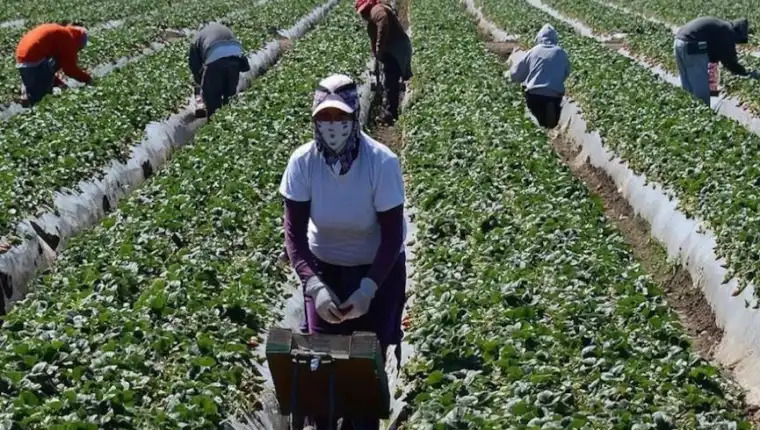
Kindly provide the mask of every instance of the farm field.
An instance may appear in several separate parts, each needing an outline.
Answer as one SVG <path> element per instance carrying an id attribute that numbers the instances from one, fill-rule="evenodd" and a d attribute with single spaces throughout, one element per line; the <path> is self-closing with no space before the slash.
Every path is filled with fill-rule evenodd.
<path id="1" fill-rule="evenodd" d="M 416 386 L 414 429 L 435 423 L 461 428 L 654 428 L 666 415 L 674 428 L 744 428 L 726 387 L 715 378 L 715 369 L 693 356 L 673 314 L 661 300 L 661 291 L 645 277 L 626 245 L 603 217 L 600 206 L 561 164 L 544 137 L 523 115 L 518 88 L 507 91 L 490 77 L 499 75 L 501 68 L 493 57 L 485 56 L 465 15 L 450 12 L 457 4 L 432 1 L 416 1 L 412 18 L 415 40 L 419 50 L 417 83 L 422 89 L 406 119 L 408 149 L 405 167 L 411 179 L 410 191 L 417 208 L 421 255 L 418 265 L 418 285 L 411 340 L 422 357 L 407 369 Z M 514 11 L 510 5 L 494 0 L 492 10 Z M 442 110 L 453 115 L 434 115 Z"/>
<path id="2" fill-rule="evenodd" d="M 106 14 L 101 19 L 81 18 L 74 20 L 92 27 L 91 44 L 81 53 L 80 60 L 83 66 L 90 67 L 112 63 L 122 58 L 137 55 L 144 49 L 152 46 L 156 43 L 170 43 L 175 40 L 173 34 L 167 34 L 165 30 L 194 30 L 201 21 L 224 17 L 233 13 L 244 16 L 248 10 L 255 9 L 256 2 L 201 2 L 184 0 L 177 2 L 158 1 L 137 10 L 132 9 L 140 2 L 124 2 L 133 6 L 126 8 L 127 13 L 121 13 L 115 16 Z M 9 103 L 19 92 L 18 77 L 15 68 L 15 52 L 16 44 L 25 31 L 37 24 L 51 19 L 43 16 L 21 29 L 10 29 L 0 30 L 0 49 L 11 54 L 4 58 L 0 67 L 0 105 Z M 120 8 L 127 5 L 114 4 L 113 8 Z M 110 22 L 106 16 L 114 16 Z M 95 2 L 99 5 L 107 2 Z M 108 13 L 115 13 L 112 8 Z"/>
<path id="3" fill-rule="evenodd" d="M 527 114 L 520 86 L 505 81 L 506 56 L 495 55 L 461 0 L 395 0 L 409 22 L 414 53 L 408 102 L 392 132 L 401 139 L 392 148 L 401 157 L 407 195 L 416 227 L 413 300 L 404 339 L 415 348 L 398 382 L 409 391 L 403 429 L 753 429 L 760 421 L 751 386 L 698 343 L 689 316 L 676 311 L 668 292 L 617 220 L 607 216 L 608 197 L 588 188 L 554 148 L 565 132 L 540 130 Z M 372 54 L 365 27 L 350 0 L 341 0 L 310 31 L 287 47 L 278 61 L 196 133 L 194 138 L 93 227 L 66 241 L 52 268 L 42 271 L 28 284 L 28 294 L 0 318 L 0 429 L 224 428 L 260 409 L 268 375 L 260 374 L 262 332 L 280 320 L 292 273 L 278 258 L 283 248 L 283 204 L 277 189 L 291 152 L 314 136 L 309 115 L 316 83 L 333 72 L 364 80 Z M 9 103 L 19 82 L 12 54 L 19 36 L 38 21 L 70 19 L 93 26 L 93 36 L 80 61 L 89 69 L 125 57 L 135 60 L 100 77 L 95 86 L 68 90 L 0 123 L 0 239 L 15 246 L 27 239 L 14 232 L 19 223 L 51 210 L 56 193 L 97 177 L 113 160 L 125 160 L 151 123 L 163 120 L 188 105 L 191 89 L 186 57 L 191 34 L 202 21 L 224 18 L 250 54 L 272 42 L 274 29 L 290 28 L 327 0 L 212 1 L 110 1 L 89 3 L 42 1 L 0 12 L 0 45 L 6 54 L 0 67 L 0 104 Z M 592 132 L 598 133 L 607 149 L 678 201 L 678 210 L 715 233 L 716 253 L 742 288 L 754 288 L 760 274 L 759 137 L 654 76 L 645 67 L 569 27 L 523 0 L 474 0 L 485 16 L 526 48 L 532 46 L 536 31 L 546 22 L 555 26 L 574 66 L 566 87 Z M 674 70 L 670 29 L 592 0 L 542 0 L 546 4 L 606 35 L 625 31 L 630 50 Z M 634 0 L 625 7 L 680 24 L 702 9 L 688 2 L 681 11 L 667 10 L 667 0 Z M 726 89 L 755 104 L 757 84 L 731 79 Z M 711 320 L 711 330 L 726 338 L 736 335 Z M 722 0 L 711 1 L 709 10 L 728 14 Z M 8 283 L 0 250 L 0 291 Z M 757 11 L 740 2 L 736 7 L 753 18 Z M 139 56 L 152 42 L 162 43 L 158 50 Z"/>
<path id="4" fill-rule="evenodd" d="M 573 58 L 573 65 L 576 71 L 568 80 L 568 86 L 573 98 L 579 103 L 590 126 L 599 132 L 607 145 L 628 162 L 632 169 L 645 175 L 648 179 L 665 185 L 670 195 L 679 199 L 680 209 L 689 216 L 697 216 L 716 233 L 719 255 L 731 262 L 732 274 L 747 282 L 754 282 L 757 271 L 755 220 L 758 216 L 757 196 L 753 189 L 758 176 L 756 169 L 758 154 L 753 148 L 760 148 L 760 138 L 732 120 L 718 116 L 680 90 L 660 80 L 635 62 L 615 53 L 594 40 L 576 35 L 571 28 L 556 21 L 546 14 L 518 0 L 481 0 L 485 12 L 504 29 L 530 40 L 535 28 L 544 22 L 550 22 L 560 30 L 563 44 Z"/>
<path id="5" fill-rule="evenodd" d="M 678 7 L 673 7 L 673 3 L 667 0 L 634 0 L 630 1 L 612 0 L 607 3 L 615 4 L 677 25 L 681 25 L 699 16 L 708 15 L 730 19 L 747 18 L 752 22 L 760 21 L 760 14 L 755 3 L 749 0 L 743 0 L 732 2 L 714 1 L 702 2 L 694 0 L 678 1 Z M 758 45 L 758 34 L 751 36 L 751 41 L 754 45 Z"/>
<path id="6" fill-rule="evenodd" d="M 163 119 L 187 103 L 192 92 L 187 86 L 191 79 L 187 64 L 187 43 L 172 43 L 167 48 L 102 78 L 95 87 L 47 99 L 33 110 L 13 118 L 3 125 L 0 138 L 5 144 L 7 155 L 0 165 L 0 215 L 0 231 L 7 235 L 22 218 L 36 215 L 35 211 L 53 203 L 53 193 L 63 188 L 74 188 L 79 181 L 90 178 L 108 164 L 109 160 L 126 158 L 132 146 L 140 142 L 144 135 L 144 128 L 149 122 Z M 238 32 L 241 42 L 253 53 L 272 37 L 267 34 L 267 26 L 288 27 L 319 3 L 315 0 L 288 3 L 280 0 L 273 0 L 261 6 L 252 6 L 230 20 L 233 27 L 246 23 Z M 206 18 L 218 17 L 218 12 L 211 12 Z M 233 6 L 223 6 L 228 12 Z"/>
<path id="7" fill-rule="evenodd" d="M 673 34 L 670 28 L 664 25 L 654 23 L 643 18 L 602 4 L 597 0 L 582 0 L 578 1 L 562 0 L 548 0 L 544 3 L 567 15 L 584 23 L 600 34 L 607 35 L 618 33 L 625 33 L 625 45 L 633 54 L 652 62 L 663 66 L 671 73 L 678 75 L 673 48 Z M 760 96 L 758 96 L 760 88 L 758 81 L 735 76 L 724 69 L 722 75 L 726 93 L 739 97 L 751 109 L 756 113 L 760 111 Z M 760 59 L 746 51 L 740 58 L 741 63 L 749 70 L 757 70 L 760 66 Z M 733 13 L 728 15 L 724 14 L 716 15 L 727 18 L 737 16 Z M 678 22 L 678 25 L 685 24 L 687 20 Z"/>
<path id="8" fill-rule="evenodd" d="M 275 265 L 280 239 L 281 207 L 274 191 L 290 151 L 308 138 L 308 118 L 299 112 L 308 111 L 313 84 L 333 66 L 358 75 L 367 61 L 350 8 L 345 4 L 292 51 L 275 72 L 262 78 L 231 108 L 200 133 L 193 148 L 179 153 L 168 167 L 120 207 L 119 212 L 70 244 L 56 270 L 40 279 L 27 300 L 7 316 L 0 337 L 0 360 L 5 371 L 0 422 L 16 422 L 23 428 L 48 428 L 68 422 L 94 423 L 95 428 L 112 425 L 145 428 L 189 426 L 197 429 L 215 426 L 228 415 L 253 404 L 257 385 L 247 341 L 267 324 L 285 273 Z M 322 59 L 332 57 L 330 65 Z"/>

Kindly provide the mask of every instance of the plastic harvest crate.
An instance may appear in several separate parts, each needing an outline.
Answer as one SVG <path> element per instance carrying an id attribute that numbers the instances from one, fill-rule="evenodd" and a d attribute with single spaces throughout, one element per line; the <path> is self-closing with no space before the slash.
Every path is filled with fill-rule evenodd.
<path id="1" fill-rule="evenodd" d="M 374 333 L 357 332 L 352 335 L 301 334 L 282 328 L 270 328 L 267 339 L 266 356 L 274 383 L 281 414 L 286 415 L 291 414 L 303 416 L 358 418 L 388 418 L 390 413 L 390 396 L 381 348 Z"/>

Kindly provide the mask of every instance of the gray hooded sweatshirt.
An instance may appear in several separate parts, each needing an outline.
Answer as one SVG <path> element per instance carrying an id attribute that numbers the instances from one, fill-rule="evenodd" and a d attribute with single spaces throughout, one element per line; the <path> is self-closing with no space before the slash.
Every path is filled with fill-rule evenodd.
<path id="1" fill-rule="evenodd" d="M 564 83 L 569 75 L 571 68 L 568 55 L 558 44 L 558 35 L 555 29 L 547 23 L 541 28 L 536 37 L 536 45 L 528 51 L 524 57 L 513 65 L 510 71 L 511 81 L 525 84 L 527 93 L 556 97 L 564 96 L 565 91 Z"/>
<path id="2" fill-rule="evenodd" d="M 207 25 L 203 26 L 196 34 L 189 48 L 189 66 L 194 78 L 195 82 L 200 85 L 203 72 L 203 67 L 217 59 L 225 57 L 237 57 L 240 59 L 241 73 L 250 70 L 241 45 L 229 28 L 221 23 L 212 22 Z"/>
<path id="3" fill-rule="evenodd" d="M 747 74 L 746 70 L 739 62 L 737 56 L 736 43 L 748 43 L 749 29 L 748 19 L 739 19 L 731 21 L 726 21 L 709 16 L 694 19 L 679 29 L 676 34 L 676 38 L 689 43 L 706 42 L 708 58 L 712 62 L 720 62 L 732 73 L 743 76 Z"/>

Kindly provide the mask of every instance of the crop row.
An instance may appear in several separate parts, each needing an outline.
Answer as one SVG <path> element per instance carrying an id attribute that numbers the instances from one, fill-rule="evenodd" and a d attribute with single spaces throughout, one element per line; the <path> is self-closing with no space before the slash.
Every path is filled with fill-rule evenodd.
<path id="1" fill-rule="evenodd" d="M 414 411 L 409 428 L 463 428 L 492 429 L 515 428 L 676 428 L 709 429 L 750 428 L 741 418 L 733 388 L 693 352 L 676 318 L 662 298 L 662 292 L 644 274 L 623 239 L 604 217 L 602 207 L 560 162 L 544 135 L 525 116 L 519 85 L 504 85 L 501 65 L 477 39 L 476 30 L 454 0 L 417 0 L 413 9 L 416 100 L 403 119 L 406 171 L 410 181 L 409 195 L 416 208 L 419 248 L 415 262 L 417 291 L 412 313 L 411 339 L 418 356 L 406 369 L 406 379 L 411 382 Z"/>
<path id="2" fill-rule="evenodd" d="M 680 0 L 675 8 L 670 0 L 605 0 L 611 3 L 616 4 L 641 13 L 671 22 L 677 25 L 681 25 L 694 18 L 701 16 L 713 16 L 727 19 L 748 18 L 752 26 L 760 23 L 760 13 L 754 0 L 720 1 Z M 758 35 L 752 35 L 753 43 L 758 45 Z"/>
<path id="3" fill-rule="evenodd" d="M 0 164 L 0 232 L 10 233 L 16 223 L 25 217 L 32 216 L 53 202 L 53 193 L 63 188 L 74 188 L 79 181 L 90 178 L 98 172 L 112 159 L 122 159 L 129 155 L 130 148 L 144 136 L 144 128 L 149 122 L 160 120 L 178 109 L 189 98 L 191 80 L 187 65 L 187 43 L 174 43 L 161 51 L 104 77 L 96 87 L 69 92 L 54 100 L 45 100 L 29 113 L 12 118 L 0 132 L 0 138 L 8 155 Z M 267 30 L 268 26 L 287 27 L 318 4 L 319 0 L 294 1 L 286 0 L 274 0 L 262 6 L 252 6 L 247 12 L 236 17 L 231 24 L 247 50 L 255 51 L 270 37 Z"/>
<path id="4" fill-rule="evenodd" d="M 651 22 L 643 18 L 607 6 L 601 5 L 596 0 L 545 0 L 544 2 L 565 14 L 584 23 L 603 35 L 618 32 L 626 33 L 625 43 L 632 53 L 661 65 L 677 76 L 678 72 L 673 51 L 673 34 L 667 26 Z M 725 90 L 730 94 L 738 97 L 756 113 L 760 113 L 760 81 L 733 75 L 724 70 L 722 77 L 726 86 Z M 740 60 L 748 70 L 760 70 L 760 59 L 750 54 L 740 55 Z"/>
<path id="5" fill-rule="evenodd" d="M 151 1 L 145 0 L 130 2 L 121 2 L 117 1 L 101 2 L 92 4 L 76 2 L 85 8 L 66 7 L 67 1 L 57 2 L 56 6 L 42 10 L 28 11 L 15 7 L 8 7 L 3 11 L 13 11 L 15 19 L 9 19 L 6 27 L 0 28 L 0 52 L 4 52 L 4 56 L 14 57 L 16 45 L 21 36 L 30 29 L 39 24 L 47 22 L 76 22 L 94 30 L 105 23 L 135 19 L 158 9 L 162 9 L 170 4 L 168 0 Z M 22 5 L 39 6 L 38 2 L 26 2 Z M 17 21 L 13 26 L 11 21 Z M 1 17 L 0 21 L 6 21 Z"/>
<path id="6" fill-rule="evenodd" d="M 178 29 L 189 28 L 194 30 L 198 24 L 204 20 L 219 18 L 239 10 L 245 11 L 254 7 L 255 2 L 233 2 L 217 1 L 201 2 L 188 0 L 167 4 L 159 3 L 151 10 L 140 15 L 125 18 L 123 23 L 118 29 L 94 29 L 87 48 L 82 51 L 80 57 L 80 65 L 84 68 L 91 68 L 98 65 L 111 63 L 121 58 L 137 55 L 144 48 L 148 47 L 153 43 L 162 43 L 171 42 L 173 35 L 165 33 L 167 29 Z M 7 46 L 8 55 L 4 56 L 0 65 L 0 102 L 9 102 L 20 89 L 20 81 L 15 66 L 15 48 L 23 31 L 19 30 L 14 38 L 0 38 Z"/>
<path id="7" fill-rule="evenodd" d="M 214 122 L 200 131 L 195 145 L 178 154 L 164 170 L 120 206 L 119 211 L 92 230 L 72 241 L 56 269 L 35 284 L 31 295 L 9 312 L 0 335 L 0 422 L 16 422 L 15 428 L 52 428 L 56 424 L 86 422 L 90 427 L 147 428 L 217 428 L 220 420 L 240 409 L 253 409 L 260 381 L 254 366 L 256 357 L 245 344 L 271 321 L 273 305 L 280 300 L 287 271 L 276 263 L 282 242 L 282 205 L 276 189 L 291 150 L 310 138 L 309 114 L 313 90 L 319 79 L 337 70 L 357 76 L 366 63 L 366 46 L 351 6 L 346 1 L 328 16 L 328 22 L 298 43 L 273 71 L 255 82 L 249 91 L 227 108 L 220 111 Z"/>
<path id="8" fill-rule="evenodd" d="M 75 20 L 89 23 L 120 19 L 129 16 L 144 13 L 156 7 L 170 3 L 170 0 L 105 0 L 94 2 L 84 2 L 77 0 L 45 0 L 27 1 L 3 0 L 0 9 L 0 22 L 4 22 L 23 19 L 26 25 L 35 22 L 70 20 Z M 0 29 L 1 32 L 9 29 Z"/>
<path id="9" fill-rule="evenodd" d="M 546 22 L 553 23 L 561 32 L 561 42 L 570 54 L 574 69 L 568 81 L 568 88 L 573 99 L 579 103 L 588 124 L 600 133 L 606 146 L 627 162 L 636 173 L 645 175 L 647 179 L 663 185 L 669 194 L 678 198 L 681 210 L 689 217 L 698 218 L 715 233 L 717 244 L 716 255 L 729 261 L 729 277 L 738 277 L 742 285 L 757 281 L 759 270 L 760 243 L 756 239 L 760 234 L 756 223 L 760 216 L 760 204 L 756 195 L 756 184 L 760 175 L 759 137 L 732 120 L 719 116 L 684 92 L 660 80 L 635 62 L 604 47 L 600 43 L 577 35 L 568 27 L 519 0 L 482 0 L 487 15 L 506 31 L 522 35 L 523 40 L 532 40 L 536 30 Z"/>

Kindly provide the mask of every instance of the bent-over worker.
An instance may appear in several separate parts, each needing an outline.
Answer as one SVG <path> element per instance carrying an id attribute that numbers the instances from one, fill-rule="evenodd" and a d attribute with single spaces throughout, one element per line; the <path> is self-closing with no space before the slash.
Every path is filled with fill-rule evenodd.
<path id="1" fill-rule="evenodd" d="M 213 22 L 202 27 L 196 35 L 190 46 L 189 53 L 189 66 L 193 76 L 196 90 L 201 96 L 206 108 L 206 115 L 209 119 L 220 107 L 227 104 L 236 93 L 239 80 L 239 74 L 250 70 L 250 66 L 240 43 L 235 37 L 231 29 L 221 23 Z"/>
<path id="2" fill-rule="evenodd" d="M 92 77 L 78 66 L 78 52 L 87 45 L 88 37 L 87 31 L 84 27 L 63 25 L 52 23 L 39 25 L 25 34 L 19 42 L 16 52 L 16 60 L 23 84 L 26 89 L 28 103 L 33 106 L 48 94 L 52 94 L 54 86 L 63 87 L 67 86 L 55 75 L 60 69 L 69 77 L 86 84 L 92 84 Z"/>
<path id="3" fill-rule="evenodd" d="M 367 23 L 367 28 L 374 57 L 383 65 L 384 97 L 385 111 L 381 120 L 392 125 L 398 118 L 398 112 L 400 100 L 400 81 L 408 81 L 412 76 L 411 62 L 412 52 L 411 42 L 393 10 L 379 0 L 356 0 L 355 5 L 357 11 Z"/>
<path id="4" fill-rule="evenodd" d="M 738 61 L 736 43 L 747 43 L 750 32 L 749 24 L 747 19 L 739 19 L 731 21 L 726 21 L 712 17 L 700 17 L 691 21 L 679 29 L 676 34 L 674 44 L 674 50 L 682 87 L 706 104 L 710 105 L 710 96 L 708 66 L 710 62 L 716 63 L 721 62 L 726 69 L 737 75 L 758 78 L 758 72 L 748 72 Z"/>
<path id="5" fill-rule="evenodd" d="M 558 46 L 558 34 L 552 25 L 545 24 L 537 34 L 535 39 L 536 45 L 527 52 L 521 59 L 514 63 L 510 71 L 511 81 L 523 84 L 525 88 L 524 96 L 529 109 L 542 127 L 553 128 L 558 124 L 561 111 L 561 104 L 565 91 L 564 83 L 570 73 L 571 67 L 568 55 L 565 50 Z"/>
<path id="6" fill-rule="evenodd" d="M 290 261 L 304 286 L 305 326 L 309 333 L 350 334 L 356 331 L 376 332 L 384 357 L 389 345 L 399 344 L 402 336 L 401 321 L 405 297 L 406 272 L 404 247 L 405 225 L 403 206 L 405 198 L 403 181 L 399 159 L 391 150 L 362 132 L 359 120 L 358 90 L 354 81 L 346 75 L 333 75 L 320 82 L 315 94 L 312 113 L 314 139 L 294 151 L 285 170 L 279 190 L 285 199 L 285 241 Z M 379 419 L 371 419 L 355 425 L 363 429 L 379 429 Z M 319 429 L 329 428 L 325 418 L 311 417 Z"/>

